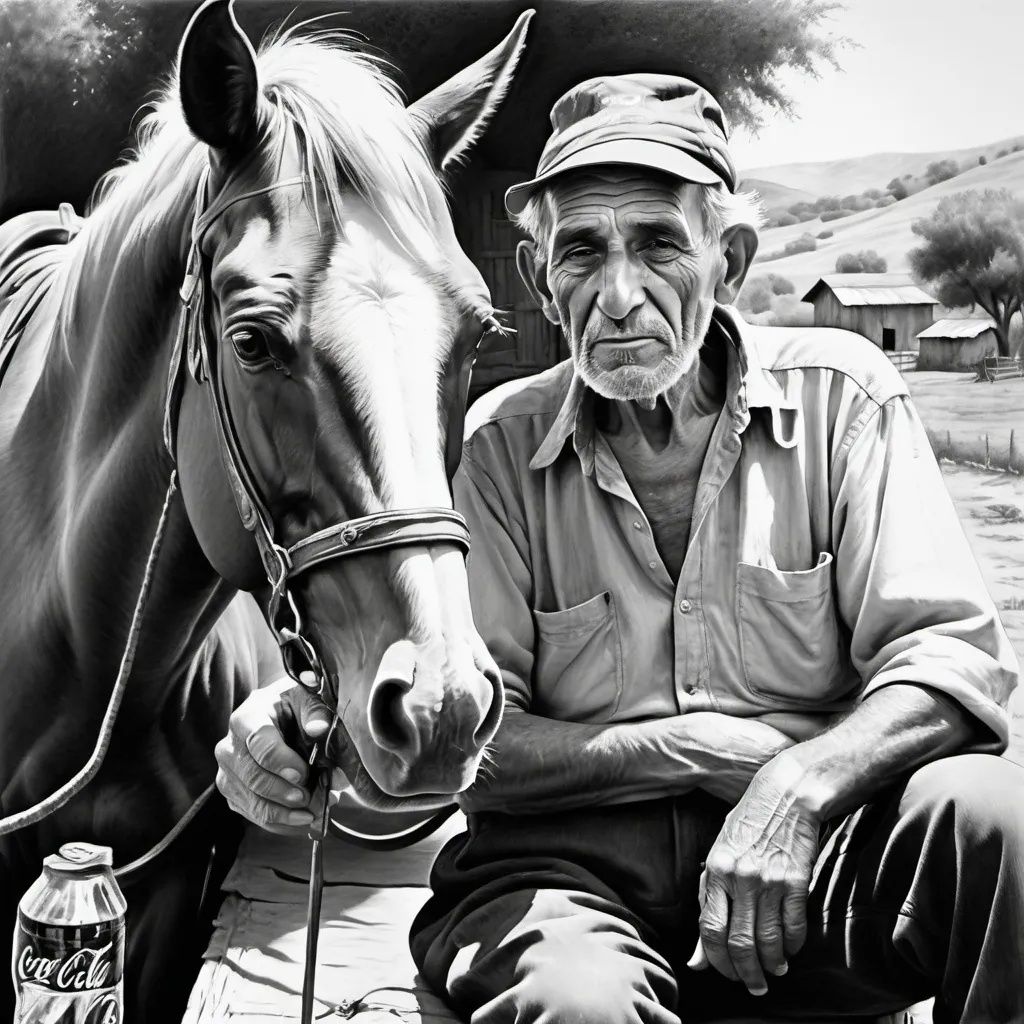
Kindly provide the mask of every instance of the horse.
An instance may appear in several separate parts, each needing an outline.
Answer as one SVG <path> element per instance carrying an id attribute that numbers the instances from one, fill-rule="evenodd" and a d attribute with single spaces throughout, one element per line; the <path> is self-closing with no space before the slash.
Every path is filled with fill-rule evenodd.
<path id="1" fill-rule="evenodd" d="M 471 783 L 503 713 L 500 677 L 472 623 L 465 567 L 466 527 L 452 507 L 450 477 L 460 454 L 468 367 L 482 335 L 498 326 L 485 283 L 457 243 L 447 202 L 447 184 L 504 100 L 524 46 L 530 11 L 493 50 L 408 107 L 382 61 L 360 51 L 345 33 L 302 25 L 279 29 L 255 49 L 236 20 L 231 0 L 207 0 L 189 21 L 165 89 L 140 126 L 132 153 L 100 181 L 86 216 L 27 213 L 0 230 L 0 579 L 0 920 L 13 925 L 17 900 L 61 843 L 85 840 L 112 847 L 126 901 L 125 1016 L 148 1023 L 180 1020 L 205 941 L 199 919 L 210 887 L 214 847 L 235 837 L 230 813 L 216 795 L 214 749 L 234 708 L 261 682 L 312 676 L 324 701 L 337 707 L 332 751 L 364 804 L 398 810 L 439 805 Z M 0 1017 L 11 1019 L 10 989 L 0 999 Z"/>

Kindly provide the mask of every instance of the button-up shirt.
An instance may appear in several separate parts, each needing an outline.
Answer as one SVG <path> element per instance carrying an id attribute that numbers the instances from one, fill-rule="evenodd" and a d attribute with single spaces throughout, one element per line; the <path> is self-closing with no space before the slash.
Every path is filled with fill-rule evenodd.
<path id="1" fill-rule="evenodd" d="M 677 582 L 666 569 L 643 511 L 593 416 L 594 397 L 567 361 L 536 376 L 503 385 L 479 399 L 468 415 L 464 457 L 455 482 L 456 507 L 467 517 L 474 542 L 467 566 L 476 625 L 502 673 L 509 708 L 568 722 L 609 723 L 704 711 L 764 719 L 798 741 L 810 738 L 873 691 L 892 683 L 920 684 L 945 695 L 983 724 L 975 750 L 1004 750 L 1008 735 L 1007 700 L 1017 682 L 1018 664 L 955 512 L 928 440 L 900 374 L 877 348 L 855 333 L 825 328 L 766 328 L 745 324 L 733 308 L 718 307 L 708 342 L 728 347 L 726 397 L 700 475 L 685 558 Z"/>

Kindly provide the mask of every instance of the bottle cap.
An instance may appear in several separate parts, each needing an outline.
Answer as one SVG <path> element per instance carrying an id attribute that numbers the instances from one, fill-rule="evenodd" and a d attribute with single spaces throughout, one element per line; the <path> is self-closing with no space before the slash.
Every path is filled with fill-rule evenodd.
<path id="1" fill-rule="evenodd" d="M 62 845 L 58 853 L 46 857 L 43 862 L 46 867 L 66 872 L 84 872 L 112 866 L 112 848 L 83 842 L 73 842 Z"/>

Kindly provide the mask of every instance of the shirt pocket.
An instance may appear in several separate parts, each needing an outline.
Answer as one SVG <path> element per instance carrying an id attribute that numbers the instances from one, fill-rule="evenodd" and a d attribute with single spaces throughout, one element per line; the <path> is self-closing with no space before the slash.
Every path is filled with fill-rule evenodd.
<path id="1" fill-rule="evenodd" d="M 841 635 L 833 597 L 833 556 L 823 551 L 812 569 L 797 571 L 781 571 L 743 562 L 737 565 L 737 615 L 741 658 L 746 684 L 752 692 L 775 705 L 792 706 L 812 706 L 830 703 L 852 688 L 854 681 L 845 667 Z"/>
<path id="2" fill-rule="evenodd" d="M 582 603 L 565 609 L 545 612 L 534 610 L 537 638 L 531 710 L 554 719 L 578 722 L 605 721 L 617 711 L 622 691 L 622 658 L 615 599 L 608 590 Z"/>

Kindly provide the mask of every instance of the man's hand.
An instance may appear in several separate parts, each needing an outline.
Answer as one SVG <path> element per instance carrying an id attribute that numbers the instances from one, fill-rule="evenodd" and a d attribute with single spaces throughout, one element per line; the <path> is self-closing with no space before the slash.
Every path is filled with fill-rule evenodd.
<path id="1" fill-rule="evenodd" d="M 307 761 L 284 741 L 286 727 L 296 722 L 311 742 L 323 737 L 329 728 L 332 716 L 328 708 L 291 680 L 284 679 L 253 692 L 231 715 L 228 735 L 217 744 L 215 753 L 218 764 L 217 785 L 234 811 L 263 828 L 279 834 L 304 833 L 322 808 L 322 796 L 318 790 L 316 806 L 311 805 L 310 794 L 305 787 L 308 775 Z M 344 789 L 348 781 L 334 778 L 331 788 Z"/>
<path id="2" fill-rule="evenodd" d="M 788 970 L 787 958 L 800 950 L 806 937 L 806 900 L 818 849 L 821 817 L 799 799 L 796 781 L 803 771 L 783 753 L 758 773 L 741 799 L 728 816 L 709 854 L 700 885 L 700 941 L 689 966 L 697 970 L 712 966 L 727 978 L 741 981 L 754 996 L 767 992 L 766 973 L 780 976 Z"/>

